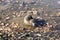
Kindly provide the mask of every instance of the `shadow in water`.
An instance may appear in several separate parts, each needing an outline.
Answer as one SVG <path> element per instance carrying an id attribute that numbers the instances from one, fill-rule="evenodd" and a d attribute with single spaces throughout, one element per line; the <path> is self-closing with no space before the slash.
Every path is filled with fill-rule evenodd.
<path id="1" fill-rule="evenodd" d="M 43 26 L 46 25 L 46 21 L 44 20 L 34 19 L 35 27 Z"/>

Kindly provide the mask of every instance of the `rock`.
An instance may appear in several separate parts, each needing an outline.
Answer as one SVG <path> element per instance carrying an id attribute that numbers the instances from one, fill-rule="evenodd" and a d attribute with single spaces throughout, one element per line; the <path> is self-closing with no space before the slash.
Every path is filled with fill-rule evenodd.
<path id="1" fill-rule="evenodd" d="M 46 21 L 44 20 L 35 19 L 32 21 L 34 24 L 34 26 L 38 27 L 39 26 L 45 26 L 46 25 Z"/>
<path id="2" fill-rule="evenodd" d="M 39 27 L 37 26 L 42 26 L 46 25 L 46 21 L 42 19 L 41 20 L 39 19 L 33 18 L 32 15 L 27 15 L 26 17 L 25 15 L 24 22 L 26 24 L 32 26 Z"/>
<path id="3" fill-rule="evenodd" d="M 24 18 L 24 23 L 28 25 L 30 25 L 30 20 L 33 19 L 31 15 L 26 15 Z"/>
<path id="4" fill-rule="evenodd" d="M 6 17 L 6 20 L 9 20 L 10 18 L 11 17 Z"/>
<path id="5" fill-rule="evenodd" d="M 40 36 L 42 35 L 38 33 L 36 34 L 34 35 L 36 36 Z"/>
<path id="6" fill-rule="evenodd" d="M 4 26 L 4 23 L 1 23 L 0 25 Z"/>

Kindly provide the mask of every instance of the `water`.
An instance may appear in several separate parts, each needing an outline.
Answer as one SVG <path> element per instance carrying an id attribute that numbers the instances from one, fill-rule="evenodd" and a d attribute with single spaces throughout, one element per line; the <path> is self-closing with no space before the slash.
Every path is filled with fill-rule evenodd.
<path id="1" fill-rule="evenodd" d="M 19 4 L 23 2 L 29 3 L 33 1 L 36 2 L 37 6 L 38 4 L 43 5 L 48 4 L 53 8 L 60 8 L 60 4 L 57 2 L 60 0 L 19 0 L 21 1 L 17 0 L 5 0 L 0 3 L 0 4 L 3 8 L 0 10 L 4 9 L 4 5 L 6 10 L 7 7 L 8 6 L 9 9 L 9 6 L 14 5 L 17 1 L 21 2 Z M 7 6 L 6 6 L 6 5 L 7 5 Z"/>

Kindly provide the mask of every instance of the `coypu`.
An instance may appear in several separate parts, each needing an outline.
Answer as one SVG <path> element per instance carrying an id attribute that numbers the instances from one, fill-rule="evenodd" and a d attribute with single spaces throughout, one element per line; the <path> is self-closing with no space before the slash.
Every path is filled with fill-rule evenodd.
<path id="1" fill-rule="evenodd" d="M 46 25 L 46 21 L 43 19 L 40 20 L 32 17 L 32 15 L 27 15 L 26 17 L 25 15 L 24 22 L 27 26 L 28 25 L 37 27 Z"/>

